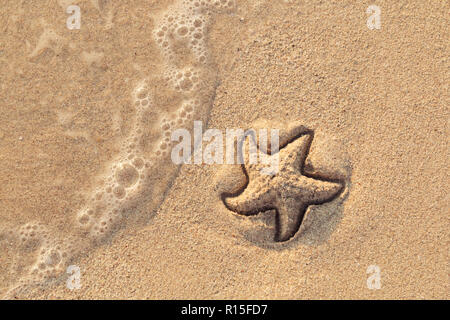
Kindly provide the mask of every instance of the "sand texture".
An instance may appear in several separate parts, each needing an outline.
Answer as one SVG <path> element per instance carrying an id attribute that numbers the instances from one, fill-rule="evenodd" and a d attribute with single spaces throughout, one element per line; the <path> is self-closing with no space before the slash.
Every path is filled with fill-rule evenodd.
<path id="1" fill-rule="evenodd" d="M 448 1 L 420 1 L 218 0 L 138 0 L 24 1 L 0 0 L 0 297 L 4 299 L 449 299 L 449 102 Z M 259 138 L 246 137 L 241 145 L 224 141 L 229 129 L 252 130 Z M 173 158 L 183 135 L 188 136 L 192 154 L 179 163 Z M 381 8 L 381 26 L 369 29 L 367 8 L 373 4 Z M 67 7 L 74 4 L 80 8 L 80 26 L 69 28 Z M 197 132 L 212 134 L 198 143 Z M 211 147 L 217 137 L 223 153 Z M 270 132 L 265 142 L 260 134 Z"/>

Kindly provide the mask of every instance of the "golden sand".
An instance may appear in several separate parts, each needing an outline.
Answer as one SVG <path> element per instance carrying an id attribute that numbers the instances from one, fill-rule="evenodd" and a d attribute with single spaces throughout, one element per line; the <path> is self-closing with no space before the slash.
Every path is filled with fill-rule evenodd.
<path id="1" fill-rule="evenodd" d="M 226 1 L 165 0 L 77 1 L 81 11 L 81 29 L 69 29 L 66 23 L 70 2 L 2 1 L 0 20 L 0 296 L 7 299 L 98 299 L 102 298 L 137 299 L 312 299 L 317 298 L 448 299 L 449 202 L 447 192 L 449 99 L 447 1 L 376 1 L 381 10 L 381 28 L 370 30 L 367 25 L 369 1 L 230 0 Z M 179 127 L 192 132 L 194 121 L 202 121 L 204 130 L 214 128 L 225 132 L 230 128 L 280 128 L 280 165 L 298 150 L 305 152 L 280 180 L 262 182 L 240 164 L 174 164 L 171 160 L 171 134 Z M 71 289 L 69 266 L 79 268 L 79 287 Z M 308 146 L 301 150 L 302 129 L 312 133 Z M 290 183 L 297 175 L 325 183 Z M 380 283 L 374 288 L 370 284 L 375 269 Z M 305 214 L 300 224 L 292 209 Z M 300 192 L 291 186 L 309 185 Z M 225 199 L 240 196 L 240 202 Z M 284 221 L 279 212 L 288 212 Z M 267 195 L 262 201 L 257 192 Z"/>

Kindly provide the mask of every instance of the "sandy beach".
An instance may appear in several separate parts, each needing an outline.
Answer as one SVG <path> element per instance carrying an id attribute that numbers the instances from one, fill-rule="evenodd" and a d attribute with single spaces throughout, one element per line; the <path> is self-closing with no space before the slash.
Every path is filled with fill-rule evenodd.
<path id="1" fill-rule="evenodd" d="M 3 0 L 0 5 L 0 297 L 4 299 L 449 299 L 449 114 L 448 1 L 428 1 L 210 0 L 87 0 L 23 1 Z M 274 161 L 275 172 L 263 174 L 267 164 L 251 163 L 251 142 L 247 136 L 242 161 L 229 162 L 228 155 L 239 151 L 239 144 L 227 144 L 227 131 L 253 129 L 258 133 L 257 158 Z M 189 147 L 191 153 L 179 164 L 173 157 Z M 264 145 L 260 132 L 269 132 L 269 145 Z M 279 152 L 271 135 L 276 131 Z M 196 132 L 204 136 L 196 144 Z"/>

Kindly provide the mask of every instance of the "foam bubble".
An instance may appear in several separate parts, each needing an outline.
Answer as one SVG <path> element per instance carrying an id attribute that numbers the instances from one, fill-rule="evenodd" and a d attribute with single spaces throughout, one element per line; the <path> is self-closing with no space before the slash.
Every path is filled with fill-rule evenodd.
<path id="1" fill-rule="evenodd" d="M 211 12 L 223 12 L 231 9 L 235 6 L 234 1 L 227 0 L 221 1 L 191 1 L 187 0 L 177 2 L 168 9 L 169 13 L 162 16 L 158 21 L 159 28 L 155 30 L 154 35 L 156 42 L 160 47 L 167 60 L 170 61 L 178 55 L 175 48 L 181 44 L 189 48 L 198 62 L 202 63 L 206 63 L 208 58 L 206 40 L 205 41 L 208 26 L 210 21 Z"/>
<path id="2" fill-rule="evenodd" d="M 234 7 L 234 0 L 178 0 L 167 8 L 166 12 L 155 18 L 154 40 L 159 48 L 164 61 L 160 78 L 145 78 L 138 82 L 131 93 L 130 102 L 135 109 L 135 116 L 131 122 L 128 134 L 120 141 L 118 154 L 105 168 L 104 172 L 100 175 L 101 181 L 86 198 L 86 202 L 82 209 L 76 211 L 72 220 L 75 227 L 65 233 L 46 229 L 43 225 L 36 223 L 24 224 L 17 232 L 18 241 L 27 244 L 35 243 L 36 257 L 30 266 L 27 278 L 21 279 L 15 288 L 25 288 L 26 281 L 39 283 L 64 272 L 69 262 L 86 249 L 111 235 L 120 225 L 120 221 L 136 210 L 136 204 L 145 194 L 146 208 L 157 208 L 163 200 L 166 189 L 172 179 L 176 176 L 177 168 L 171 161 L 167 161 L 172 145 L 170 138 L 172 131 L 182 127 L 192 130 L 192 121 L 197 115 L 205 119 L 213 97 L 215 73 L 208 64 L 210 57 L 207 48 L 208 30 L 213 14 L 228 11 Z M 122 133 L 120 126 L 116 125 L 115 132 Z M 161 88 L 164 79 L 169 88 Z M 170 108 L 165 107 L 166 103 L 174 103 Z M 167 90 L 166 96 L 157 90 Z M 38 44 L 36 51 L 41 50 Z"/>
<path id="3" fill-rule="evenodd" d="M 139 177 L 138 172 L 132 165 L 128 164 L 125 164 L 117 171 L 116 176 L 117 182 L 122 186 L 126 188 L 131 186 L 135 184 L 137 181 Z"/>

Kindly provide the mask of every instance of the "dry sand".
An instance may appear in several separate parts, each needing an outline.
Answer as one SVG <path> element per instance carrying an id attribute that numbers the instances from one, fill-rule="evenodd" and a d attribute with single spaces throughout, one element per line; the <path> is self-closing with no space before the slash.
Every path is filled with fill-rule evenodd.
<path id="1" fill-rule="evenodd" d="M 366 26 L 368 1 L 239 0 L 190 8 L 175 0 L 78 1 L 82 16 L 80 31 L 66 28 L 68 1 L 0 1 L 0 294 L 3 298 L 48 299 L 132 299 L 223 299 L 406 298 L 449 299 L 449 259 L 448 138 L 449 100 L 448 1 L 376 1 L 381 10 L 381 30 L 371 30 Z M 250 217 L 230 211 L 220 196 L 246 186 L 246 178 L 240 165 L 174 165 L 170 159 L 170 145 L 166 138 L 177 127 L 191 128 L 194 120 L 204 121 L 204 129 L 250 128 L 260 122 L 277 129 L 288 139 L 301 124 L 315 132 L 304 170 L 345 183 L 345 192 L 326 204 L 309 206 L 300 228 L 289 241 L 274 242 L 277 222 L 274 209 Z M 67 286 L 69 264 L 80 268 L 81 289 L 70 290 Z M 380 289 L 369 289 L 367 269 L 371 264 L 380 268 Z M 172 23 L 196 25 L 192 32 L 171 38 Z"/>

